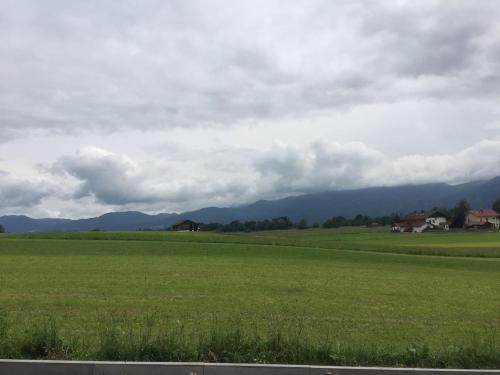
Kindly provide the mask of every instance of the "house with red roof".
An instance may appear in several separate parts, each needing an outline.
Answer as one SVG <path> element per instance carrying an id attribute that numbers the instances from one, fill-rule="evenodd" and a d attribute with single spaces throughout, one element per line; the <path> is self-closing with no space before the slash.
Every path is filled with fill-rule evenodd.
<path id="1" fill-rule="evenodd" d="M 465 227 L 469 229 L 500 229 L 500 214 L 494 210 L 490 209 L 480 209 L 478 210 L 470 210 L 466 218 L 465 223 Z"/>
<path id="2" fill-rule="evenodd" d="M 438 210 L 422 211 L 416 211 L 407 215 L 398 223 L 392 224 L 392 232 L 413 232 L 434 231 L 449 231 L 449 226 L 448 217 Z"/>

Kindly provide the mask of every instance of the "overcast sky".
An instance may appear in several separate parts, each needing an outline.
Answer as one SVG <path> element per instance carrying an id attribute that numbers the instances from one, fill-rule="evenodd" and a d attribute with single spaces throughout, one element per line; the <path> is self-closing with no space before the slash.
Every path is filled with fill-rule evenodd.
<path id="1" fill-rule="evenodd" d="M 87 217 L 118 210 L 139 210 L 150 213 L 180 211 L 209 206 L 224 206 L 324 190 L 435 182 L 459 183 L 500 176 L 500 0 L 462 1 L 293 0 L 289 1 L 103 0 L 2 0 L 0 8 L 0 214 L 26 214 L 36 217 Z"/>

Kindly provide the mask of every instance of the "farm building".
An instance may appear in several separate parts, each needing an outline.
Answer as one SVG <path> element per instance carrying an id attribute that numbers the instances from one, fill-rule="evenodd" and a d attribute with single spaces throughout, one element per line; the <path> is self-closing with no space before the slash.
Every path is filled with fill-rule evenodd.
<path id="1" fill-rule="evenodd" d="M 190 220 L 182 220 L 172 225 L 172 230 L 175 231 L 197 231 L 200 229 L 199 228 L 198 224 Z"/>
<path id="2" fill-rule="evenodd" d="M 466 228 L 471 229 L 500 229 L 500 214 L 492 209 L 480 209 L 478 210 L 470 210 L 466 218 L 465 223 Z"/>
<path id="3" fill-rule="evenodd" d="M 437 210 L 433 210 L 429 211 L 416 211 L 407 215 L 402 218 L 401 222 L 392 225 L 392 232 L 413 232 L 434 231 L 448 231 L 449 227 L 448 216 Z"/>

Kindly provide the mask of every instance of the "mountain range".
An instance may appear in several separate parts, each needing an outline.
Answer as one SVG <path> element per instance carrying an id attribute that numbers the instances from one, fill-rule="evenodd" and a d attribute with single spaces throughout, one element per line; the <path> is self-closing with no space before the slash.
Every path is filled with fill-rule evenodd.
<path id="1" fill-rule="evenodd" d="M 500 176 L 486 181 L 478 181 L 455 185 L 443 183 L 389 187 L 377 187 L 352 190 L 332 191 L 294 196 L 273 200 L 262 200 L 248 205 L 222 208 L 212 207 L 181 213 L 165 213 L 150 215 L 137 211 L 107 213 L 99 217 L 83 219 L 38 219 L 17 215 L 0 216 L 0 222 L 8 232 L 59 231 L 79 231 L 96 229 L 111 230 L 163 229 L 182 219 L 190 219 L 194 221 L 208 223 L 213 222 L 228 223 L 234 220 L 246 221 L 268 219 L 281 216 L 288 216 L 293 222 L 304 218 L 310 223 L 321 223 L 333 216 L 353 217 L 358 214 L 368 215 L 373 217 L 396 213 L 405 213 L 434 207 L 451 208 L 461 199 L 466 199 L 473 208 L 490 208 L 493 202 L 500 197 Z"/>

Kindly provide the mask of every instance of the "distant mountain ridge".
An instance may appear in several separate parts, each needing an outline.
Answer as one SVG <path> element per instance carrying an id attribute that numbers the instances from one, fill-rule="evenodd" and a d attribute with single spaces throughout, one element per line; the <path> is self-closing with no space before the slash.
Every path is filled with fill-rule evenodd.
<path id="1" fill-rule="evenodd" d="M 359 214 L 374 216 L 381 216 L 393 213 L 403 213 L 435 207 L 451 208 L 461 199 L 467 199 L 473 208 L 489 208 L 496 199 L 500 198 L 500 176 L 487 181 L 478 181 L 457 185 L 442 183 L 388 187 L 377 187 L 352 190 L 332 191 L 288 197 L 275 200 L 262 200 L 245 206 L 221 208 L 210 207 L 183 213 L 164 213 L 153 215 L 133 211 L 125 212 L 111 212 L 95 218 L 81 219 L 35 219 L 25 216 L 8 215 L 0 217 L 0 223 L 9 232 L 57 231 L 101 229 L 99 230 L 113 230 L 160 229 L 168 227 L 178 220 L 188 218 L 194 221 L 207 223 L 214 222 L 226 223 L 236 220 L 242 221 L 267 219 L 280 216 L 287 216 L 294 221 L 304 218 L 310 223 L 321 223 L 331 217 L 340 215 L 349 218 Z"/>

